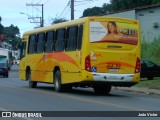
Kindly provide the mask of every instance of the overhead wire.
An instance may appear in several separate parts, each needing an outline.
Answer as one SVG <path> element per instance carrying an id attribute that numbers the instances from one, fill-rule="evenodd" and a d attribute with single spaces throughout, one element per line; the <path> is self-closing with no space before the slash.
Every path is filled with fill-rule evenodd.
<path id="1" fill-rule="evenodd" d="M 39 0 L 40 1 L 36 3 L 38 4 L 43 0 Z"/>
<path id="2" fill-rule="evenodd" d="M 78 3 L 76 4 L 75 5 L 75 6 L 87 4 L 98 1 L 99 0 L 83 0 L 79 1 L 75 1 L 75 3 Z"/>
<path id="3" fill-rule="evenodd" d="M 66 16 L 70 10 L 70 7 L 67 11 L 66 9 L 65 15 L 64 13 L 63 18 L 67 17 Z"/>
<path id="4" fill-rule="evenodd" d="M 83 5 L 89 4 L 89 3 L 98 1 L 100 0 L 77 0 L 73 1 L 75 2 L 74 6 L 78 6 L 76 7 Z M 70 3 L 71 5 L 70 1 L 72 0 L 69 0 L 67 4 L 62 11 L 57 17 L 58 18 L 63 17 L 61 16 L 66 16 L 68 13 L 70 9 Z M 33 8 L 40 12 L 42 11 L 38 9 L 38 7 L 33 6 L 32 11 L 32 16 L 33 14 Z M 51 0 L 46 0 L 43 4 L 45 5 L 46 4 Z M 42 2 L 42 0 L 38 0 L 40 1 L 36 4 L 40 4 L 38 3 Z M 32 3 L 36 1 L 34 0 L 32 0 Z M 75 11 L 77 11 L 76 9 Z M 28 10 L 27 9 L 27 11 L 28 11 Z"/>
<path id="5" fill-rule="evenodd" d="M 47 0 L 44 4 L 44 5 L 48 3 L 50 0 Z"/>
<path id="6" fill-rule="evenodd" d="M 61 17 L 64 12 L 70 4 L 70 0 L 69 1 L 66 6 L 58 17 L 59 19 Z"/>
<path id="7" fill-rule="evenodd" d="M 35 1 L 33 0 L 32 0 L 31 4 L 32 3 Z"/>

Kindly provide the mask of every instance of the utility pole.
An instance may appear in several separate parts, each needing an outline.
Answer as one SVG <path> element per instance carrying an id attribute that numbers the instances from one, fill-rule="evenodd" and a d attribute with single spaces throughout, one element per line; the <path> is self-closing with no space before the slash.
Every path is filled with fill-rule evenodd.
<path id="1" fill-rule="evenodd" d="M 41 23 L 41 27 L 44 27 L 44 13 L 43 8 L 43 4 L 41 4 L 42 6 L 42 14 Z"/>
<path id="2" fill-rule="evenodd" d="M 0 15 L 0 25 L 2 20 L 2 19 Z"/>
<path id="3" fill-rule="evenodd" d="M 43 12 L 44 12 L 43 8 L 43 4 L 26 4 L 26 6 L 33 6 L 31 7 L 37 6 L 41 6 L 42 7 L 42 13 L 41 17 L 31 17 L 27 19 L 41 18 L 40 19 L 40 26 L 43 27 L 44 25 L 44 13 Z M 32 23 L 36 23 L 38 22 L 34 22 Z"/>
<path id="4" fill-rule="evenodd" d="M 74 0 L 71 0 L 71 20 L 74 20 Z"/>

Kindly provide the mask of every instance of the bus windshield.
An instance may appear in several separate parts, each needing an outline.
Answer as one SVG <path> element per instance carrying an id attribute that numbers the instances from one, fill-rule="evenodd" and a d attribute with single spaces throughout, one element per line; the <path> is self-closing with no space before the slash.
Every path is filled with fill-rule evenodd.
<path id="1" fill-rule="evenodd" d="M 6 61 L 6 56 L 0 56 L 0 62 L 5 63 Z"/>

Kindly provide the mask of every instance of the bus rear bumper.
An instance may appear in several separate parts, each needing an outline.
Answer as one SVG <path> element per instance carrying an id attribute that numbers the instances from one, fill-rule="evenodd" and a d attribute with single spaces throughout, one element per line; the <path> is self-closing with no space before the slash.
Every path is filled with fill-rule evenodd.
<path id="1" fill-rule="evenodd" d="M 99 81 L 104 82 L 132 82 L 134 78 L 134 74 L 117 74 L 103 73 L 92 73 L 94 81 L 98 81 L 97 82 Z"/>

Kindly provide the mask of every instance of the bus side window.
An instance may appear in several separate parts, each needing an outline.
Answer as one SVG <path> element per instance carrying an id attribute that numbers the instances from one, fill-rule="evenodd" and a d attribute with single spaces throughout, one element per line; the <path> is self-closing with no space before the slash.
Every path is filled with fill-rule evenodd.
<path id="1" fill-rule="evenodd" d="M 50 31 L 46 33 L 46 38 L 47 36 L 46 41 L 47 39 L 45 46 L 45 52 L 52 52 L 54 49 L 54 42 L 55 32 L 54 31 Z"/>
<path id="2" fill-rule="evenodd" d="M 29 42 L 28 53 L 30 54 L 34 54 L 36 51 L 36 35 L 34 34 L 35 35 L 30 35 L 29 38 Z"/>
<path id="3" fill-rule="evenodd" d="M 67 37 L 66 46 L 66 51 L 75 51 L 77 46 L 77 42 L 78 32 L 78 26 L 73 26 L 75 27 L 71 27 L 67 29 L 67 33 L 68 33 Z"/>
<path id="4" fill-rule="evenodd" d="M 83 25 L 80 25 L 78 30 L 78 34 L 77 45 L 77 49 L 80 50 L 81 50 L 82 43 L 83 35 Z"/>
<path id="5" fill-rule="evenodd" d="M 56 31 L 56 36 L 55 47 L 55 51 L 60 52 L 60 51 L 64 51 L 65 41 L 65 39 L 66 29 L 60 29 Z"/>
<path id="6" fill-rule="evenodd" d="M 44 51 L 45 37 L 45 33 L 40 33 L 38 34 L 37 35 L 37 53 L 42 53 Z"/>
<path id="7" fill-rule="evenodd" d="M 26 52 L 26 42 L 22 42 L 20 49 L 20 58 L 21 60 L 24 56 L 25 58 Z"/>

